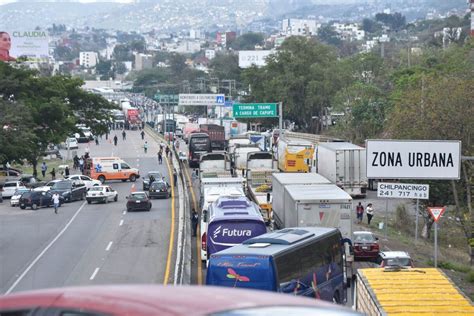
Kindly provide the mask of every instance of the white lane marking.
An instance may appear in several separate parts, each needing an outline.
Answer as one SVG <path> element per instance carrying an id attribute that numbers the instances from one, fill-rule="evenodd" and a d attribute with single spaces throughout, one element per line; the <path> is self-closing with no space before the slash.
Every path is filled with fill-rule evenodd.
<path id="1" fill-rule="evenodd" d="M 99 268 L 96 268 L 90 278 L 90 280 L 93 280 L 96 276 L 99 271 Z"/>
<path id="2" fill-rule="evenodd" d="M 106 248 L 106 251 L 109 251 L 113 243 L 111 240 Z"/>
<path id="3" fill-rule="evenodd" d="M 119 226 L 122 226 L 124 222 L 124 220 L 122 219 L 119 224 Z"/>
<path id="4" fill-rule="evenodd" d="M 126 215 L 127 212 L 125 211 L 123 211 L 123 215 Z"/>
<path id="5" fill-rule="evenodd" d="M 78 215 L 86 204 L 86 200 L 83 203 L 65 226 L 58 234 L 43 250 L 30 264 L 7 291 L 6 290 L 5 295 L 11 293 L 11 292 L 21 281 L 32 268 L 42 257 L 52 246 L 62 235 L 72 223 L 74 220 Z"/>

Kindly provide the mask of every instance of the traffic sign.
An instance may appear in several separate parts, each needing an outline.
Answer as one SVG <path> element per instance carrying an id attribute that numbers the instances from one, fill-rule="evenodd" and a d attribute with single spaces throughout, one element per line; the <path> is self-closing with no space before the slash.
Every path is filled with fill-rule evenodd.
<path id="1" fill-rule="evenodd" d="M 379 181 L 377 189 L 377 197 L 394 198 L 419 199 L 429 199 L 429 185 L 422 184 L 400 183 L 380 183 Z"/>
<path id="2" fill-rule="evenodd" d="M 179 106 L 209 106 L 223 105 L 225 102 L 225 96 L 222 94 L 179 94 Z"/>
<path id="3" fill-rule="evenodd" d="M 367 168 L 367 178 L 380 179 L 399 179 L 403 178 L 414 179 L 460 179 L 461 153 L 461 141 L 427 140 L 366 140 L 366 146 Z"/>
<path id="4" fill-rule="evenodd" d="M 445 207 L 428 207 L 428 210 L 431 215 L 436 223 L 439 219 L 445 211 Z"/>
<path id="5" fill-rule="evenodd" d="M 224 106 L 225 107 L 232 107 L 233 105 L 233 101 L 225 101 Z"/>
<path id="6" fill-rule="evenodd" d="M 234 103 L 233 108 L 233 118 L 252 118 L 273 117 L 278 117 L 277 108 L 277 103 L 246 103 L 248 104 L 240 103 Z"/>

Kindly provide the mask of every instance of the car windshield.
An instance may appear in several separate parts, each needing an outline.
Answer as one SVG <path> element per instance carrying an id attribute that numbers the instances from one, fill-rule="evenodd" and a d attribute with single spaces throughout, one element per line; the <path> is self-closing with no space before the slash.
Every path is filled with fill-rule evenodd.
<path id="1" fill-rule="evenodd" d="M 66 181 L 59 181 L 61 182 L 56 182 L 52 187 L 52 189 L 70 189 L 72 186 L 72 182 Z"/>
<path id="2" fill-rule="evenodd" d="M 371 234 L 355 234 L 354 242 L 363 243 L 367 243 L 374 242 L 375 240 L 374 236 Z"/>
<path id="3" fill-rule="evenodd" d="M 158 172 L 152 172 L 148 173 L 147 177 L 150 178 L 150 176 L 152 176 L 156 179 L 161 179 L 161 174 Z"/>
<path id="4" fill-rule="evenodd" d="M 385 266 L 409 266 L 411 265 L 410 260 L 409 258 L 400 258 L 396 257 L 398 258 L 388 258 L 384 260 L 385 264 Z"/>
<path id="5" fill-rule="evenodd" d="M 156 189 L 163 189 L 167 188 L 166 184 L 163 182 L 155 182 L 157 183 L 153 183 L 151 186 L 151 188 Z"/>
<path id="6" fill-rule="evenodd" d="M 28 192 L 31 190 L 27 189 L 19 189 L 17 190 L 16 190 L 14 194 L 16 195 L 20 195 L 26 192 Z"/>
<path id="7" fill-rule="evenodd" d="M 105 189 L 106 188 L 102 187 L 94 186 L 96 187 L 92 187 L 88 190 L 91 191 L 96 191 L 101 192 L 105 190 Z"/>
<path id="8" fill-rule="evenodd" d="M 135 193 L 137 194 L 133 194 L 132 197 L 134 199 L 146 199 L 146 194 L 144 193 Z"/>
<path id="9" fill-rule="evenodd" d="M 4 187 L 16 187 L 17 185 L 18 184 L 14 182 L 12 183 L 10 182 L 9 184 L 8 182 L 4 184 Z"/>

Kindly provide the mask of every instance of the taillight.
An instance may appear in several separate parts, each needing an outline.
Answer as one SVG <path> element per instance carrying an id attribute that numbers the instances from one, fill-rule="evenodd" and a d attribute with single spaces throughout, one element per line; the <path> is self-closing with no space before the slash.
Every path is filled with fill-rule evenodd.
<path id="1" fill-rule="evenodd" d="M 202 250 L 205 250 L 206 252 L 207 247 L 206 249 L 207 241 L 206 243 L 207 234 L 208 233 L 204 232 L 201 239 L 201 244 Z"/>
<path id="2" fill-rule="evenodd" d="M 385 267 L 385 261 L 382 261 L 380 267 Z"/>
<path id="3" fill-rule="evenodd" d="M 373 247 L 373 249 L 379 251 L 379 245 L 378 244 L 374 244 Z"/>

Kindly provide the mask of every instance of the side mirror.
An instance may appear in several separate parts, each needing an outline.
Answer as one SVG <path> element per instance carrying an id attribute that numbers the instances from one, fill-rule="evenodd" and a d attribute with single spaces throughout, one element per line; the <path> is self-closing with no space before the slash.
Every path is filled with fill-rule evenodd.
<path id="1" fill-rule="evenodd" d="M 375 237 L 375 240 L 378 241 L 380 239 L 377 237 Z"/>
<path id="2" fill-rule="evenodd" d="M 127 201 L 129 198 L 129 196 L 126 196 Z"/>

